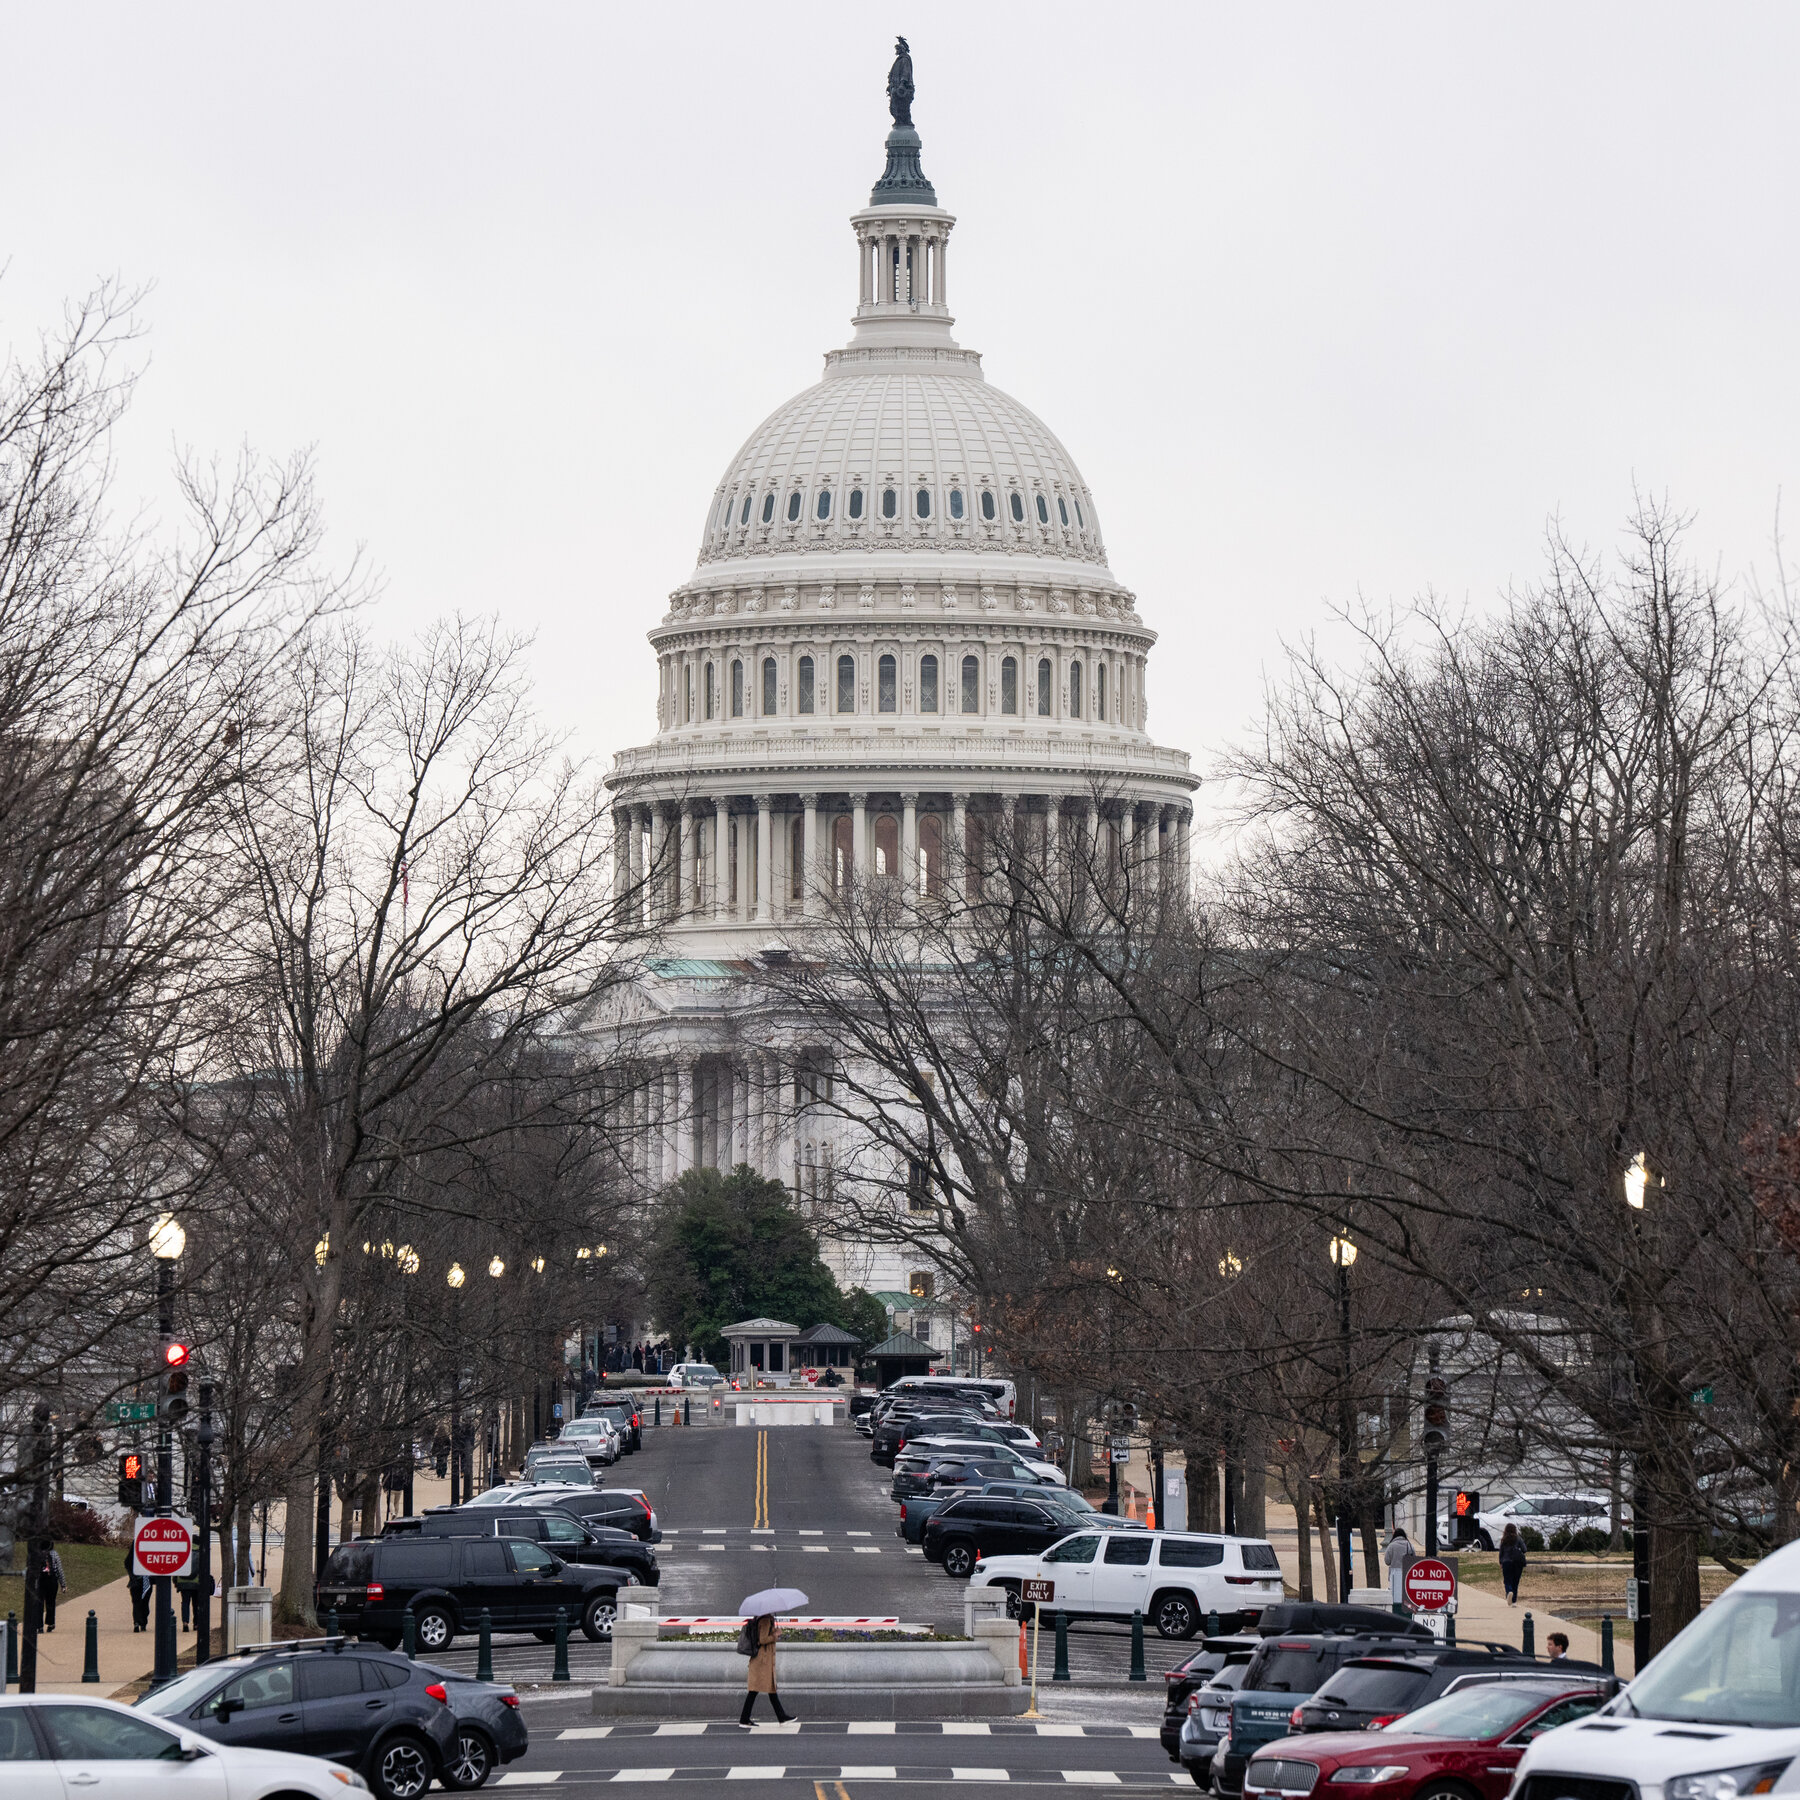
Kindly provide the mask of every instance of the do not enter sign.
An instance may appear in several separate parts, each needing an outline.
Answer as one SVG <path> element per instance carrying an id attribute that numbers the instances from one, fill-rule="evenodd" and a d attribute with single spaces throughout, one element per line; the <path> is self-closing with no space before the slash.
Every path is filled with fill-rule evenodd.
<path id="1" fill-rule="evenodd" d="M 1418 1558 L 1406 1570 L 1404 1576 L 1404 1591 L 1407 1602 L 1414 1610 L 1432 1612 L 1444 1610 L 1454 1599 L 1457 1585 L 1455 1574 L 1447 1564 L 1435 1558 Z"/>
<path id="2" fill-rule="evenodd" d="M 133 1545 L 135 1565 L 140 1574 L 149 1577 L 184 1577 L 189 1573 L 194 1551 L 194 1532 L 190 1522 L 176 1517 L 155 1517 L 142 1520 L 134 1534 Z"/>

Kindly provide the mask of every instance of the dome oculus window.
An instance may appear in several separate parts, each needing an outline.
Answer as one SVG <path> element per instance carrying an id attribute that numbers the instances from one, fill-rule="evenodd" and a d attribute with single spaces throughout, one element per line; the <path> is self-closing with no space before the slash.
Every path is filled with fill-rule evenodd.
<path id="1" fill-rule="evenodd" d="M 761 514 L 761 521 L 766 524 L 770 522 L 773 517 L 775 501 L 773 493 L 769 493 L 765 498 Z"/>
<path id="2" fill-rule="evenodd" d="M 744 669 L 742 661 L 734 659 L 731 666 L 731 713 L 733 717 L 742 717 L 744 708 Z"/>
<path id="3" fill-rule="evenodd" d="M 927 654 L 920 660 L 920 709 L 922 713 L 936 714 L 939 710 L 939 668 L 938 659 L 935 655 Z"/>
<path id="4" fill-rule="evenodd" d="M 855 665 L 853 656 L 845 654 L 837 658 L 836 711 L 841 714 L 850 714 L 855 712 Z"/>
<path id="5" fill-rule="evenodd" d="M 1064 528 L 1068 527 L 1069 519 L 1068 508 L 1065 500 L 1059 495 L 1057 503 L 1060 521 Z"/>
<path id="6" fill-rule="evenodd" d="M 1039 716 L 1046 717 L 1050 716 L 1052 711 L 1052 665 L 1048 658 L 1039 660 L 1037 671 L 1037 711 Z"/>
<path id="7" fill-rule="evenodd" d="M 952 488 L 949 495 L 949 512 L 952 519 L 959 521 L 963 519 L 965 510 L 963 492 L 958 488 Z"/>
<path id="8" fill-rule="evenodd" d="M 1015 491 L 1010 495 L 1010 507 L 1013 520 L 1022 523 L 1025 518 L 1024 504 L 1021 495 Z"/>
<path id="9" fill-rule="evenodd" d="M 916 493 L 916 516 L 923 521 L 931 516 L 931 499 L 930 490 L 921 487 Z"/>
<path id="10" fill-rule="evenodd" d="M 1015 715 L 1019 712 L 1018 695 L 1018 663 L 1016 658 L 1009 656 L 1003 659 L 1001 670 L 1001 710 L 1003 714 Z"/>
<path id="11" fill-rule="evenodd" d="M 984 490 L 981 495 L 981 513 L 984 520 L 993 521 L 997 511 L 994 493 L 990 490 Z"/>
<path id="12" fill-rule="evenodd" d="M 1037 516 L 1040 524 L 1048 524 L 1049 520 L 1047 503 L 1045 498 L 1041 493 L 1036 496 L 1036 506 Z"/>
<path id="13" fill-rule="evenodd" d="M 895 657 L 891 654 L 883 654 L 878 661 L 878 712 L 890 714 L 897 712 L 897 669 Z"/>
<path id="14" fill-rule="evenodd" d="M 883 489 L 882 502 L 882 516 L 887 519 L 894 519 L 897 513 L 897 492 L 892 488 Z"/>
<path id="15" fill-rule="evenodd" d="M 829 520 L 831 513 L 831 494 L 829 488 L 822 488 L 819 492 L 816 505 L 816 517 L 821 521 Z"/>
<path id="16" fill-rule="evenodd" d="M 977 656 L 970 654 L 963 657 L 961 667 L 961 711 L 966 714 L 973 714 L 979 711 L 980 665 Z"/>
<path id="17" fill-rule="evenodd" d="M 777 709 L 777 663 L 773 657 L 763 659 L 762 670 L 762 712 L 764 716 L 773 716 Z"/>
<path id="18" fill-rule="evenodd" d="M 790 496 L 787 511 L 788 522 L 797 522 L 801 515 L 803 502 L 801 492 L 795 491 Z"/>
<path id="19" fill-rule="evenodd" d="M 864 497 L 863 490 L 859 487 L 852 490 L 848 502 L 848 517 L 853 520 L 862 519 L 864 507 Z"/>
<path id="20" fill-rule="evenodd" d="M 798 692 L 797 709 L 799 713 L 809 715 L 815 712 L 815 676 L 814 661 L 811 656 L 802 656 L 798 666 Z"/>

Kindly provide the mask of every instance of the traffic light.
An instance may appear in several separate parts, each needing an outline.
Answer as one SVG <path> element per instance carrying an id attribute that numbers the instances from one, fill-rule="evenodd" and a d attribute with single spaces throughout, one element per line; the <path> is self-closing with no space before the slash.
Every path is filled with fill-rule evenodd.
<path id="1" fill-rule="evenodd" d="M 1475 1535 L 1479 1528 L 1480 1496 L 1477 1491 L 1459 1490 L 1453 1494 L 1451 1513 L 1451 1538 L 1453 1544 L 1458 1544 Z"/>
<path id="2" fill-rule="evenodd" d="M 1434 1375 L 1427 1378 L 1424 1393 L 1422 1446 L 1427 1455 L 1441 1452 L 1448 1444 L 1450 1414 L 1447 1382 L 1443 1377 Z"/>
<path id="3" fill-rule="evenodd" d="M 143 1489 L 146 1472 L 145 1459 L 138 1451 L 121 1453 L 118 1459 L 118 1503 L 135 1511 L 143 1509 Z"/>
<path id="4" fill-rule="evenodd" d="M 188 1366 L 190 1358 L 190 1348 L 180 1341 L 170 1340 L 164 1345 L 166 1408 L 166 1416 L 171 1423 L 177 1422 L 185 1416 L 188 1410 L 187 1390 L 189 1381 Z"/>

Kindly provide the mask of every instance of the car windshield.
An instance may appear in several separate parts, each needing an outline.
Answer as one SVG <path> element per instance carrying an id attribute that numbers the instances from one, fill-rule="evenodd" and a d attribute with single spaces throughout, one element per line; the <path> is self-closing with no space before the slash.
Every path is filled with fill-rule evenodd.
<path id="1" fill-rule="evenodd" d="M 1800 1594 L 1736 1590 L 1723 1595 L 1680 1634 L 1627 1689 L 1625 1700 L 1642 1717 L 1694 1723 L 1789 1728 L 1800 1726 Z"/>
<path id="2" fill-rule="evenodd" d="M 1547 1697 L 1543 1689 L 1523 1689 L 1509 1682 L 1481 1683 L 1447 1695 L 1405 1715 L 1385 1728 L 1388 1734 L 1418 1735 L 1469 1740 L 1504 1736 L 1543 1706 Z"/>
<path id="3" fill-rule="evenodd" d="M 1342 1669 L 1314 1696 L 1314 1704 L 1325 1707 L 1336 1706 L 1379 1712 L 1404 1710 L 1427 1684 L 1428 1674 L 1422 1670 L 1389 1667 L 1383 1668 L 1357 1667 L 1353 1665 Z"/>
<path id="4" fill-rule="evenodd" d="M 1211 1690 L 1235 1690 L 1242 1686 L 1248 1667 L 1248 1657 L 1229 1664 L 1210 1677 L 1205 1686 Z"/>
<path id="5" fill-rule="evenodd" d="M 1260 1662 L 1254 1682 L 1255 1690 L 1304 1694 L 1312 1694 L 1325 1663 L 1319 1653 L 1304 1646 L 1265 1648 L 1260 1654 Z"/>
<path id="6" fill-rule="evenodd" d="M 136 1703 L 139 1710 L 162 1716 L 171 1716 L 187 1710 L 222 1681 L 247 1665 L 241 1662 L 218 1660 L 186 1672 L 162 1687 L 147 1694 Z"/>

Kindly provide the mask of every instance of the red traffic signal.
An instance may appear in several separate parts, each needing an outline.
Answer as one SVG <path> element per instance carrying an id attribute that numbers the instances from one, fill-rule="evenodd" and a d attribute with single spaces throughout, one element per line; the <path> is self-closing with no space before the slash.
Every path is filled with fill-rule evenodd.
<path id="1" fill-rule="evenodd" d="M 183 1368 L 188 1364 L 190 1357 L 190 1347 L 182 1343 L 170 1340 L 164 1347 L 165 1364 L 170 1368 Z"/>
<path id="2" fill-rule="evenodd" d="M 142 1478 L 145 1472 L 143 1456 L 136 1452 L 126 1452 L 119 1457 L 119 1479 L 126 1481 L 136 1481 Z"/>

